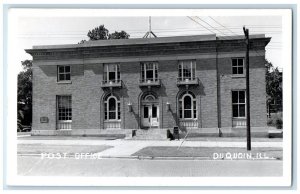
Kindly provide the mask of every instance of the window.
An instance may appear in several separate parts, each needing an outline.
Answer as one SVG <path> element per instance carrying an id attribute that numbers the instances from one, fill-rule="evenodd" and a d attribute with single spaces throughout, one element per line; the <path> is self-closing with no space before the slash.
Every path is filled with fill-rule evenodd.
<path id="1" fill-rule="evenodd" d="M 245 115 L 246 104 L 245 91 L 232 91 L 232 102 L 233 116 L 234 118 L 238 118 L 239 117 L 244 118 L 246 114 Z"/>
<path id="2" fill-rule="evenodd" d="M 232 61 L 232 74 L 235 75 L 243 75 L 244 73 L 244 59 L 242 58 L 233 58 Z"/>
<path id="3" fill-rule="evenodd" d="M 194 60 L 186 60 L 184 61 L 179 61 L 179 78 L 181 81 L 190 80 L 194 80 L 195 78 L 196 61 Z"/>
<path id="4" fill-rule="evenodd" d="M 105 83 L 114 82 L 120 82 L 120 71 L 119 64 L 104 64 L 104 70 L 103 79 Z"/>
<path id="5" fill-rule="evenodd" d="M 154 62 L 144 62 L 146 63 L 141 63 L 141 80 L 142 82 L 153 81 L 157 81 L 158 79 L 158 63 Z"/>
<path id="6" fill-rule="evenodd" d="M 190 92 L 184 92 L 179 99 L 179 117 L 182 119 L 196 119 L 197 117 L 197 106 L 196 99 L 194 94 Z"/>
<path id="7" fill-rule="evenodd" d="M 70 66 L 58 66 L 58 76 L 57 74 L 58 78 L 57 77 L 58 81 L 70 81 L 71 79 L 71 70 Z"/>
<path id="8" fill-rule="evenodd" d="M 120 102 L 118 98 L 112 94 L 108 94 L 105 99 L 104 104 L 105 120 L 120 120 L 121 115 L 120 110 Z"/>
<path id="9" fill-rule="evenodd" d="M 71 96 L 57 96 L 57 128 L 60 129 L 71 129 L 72 115 L 72 100 Z"/>

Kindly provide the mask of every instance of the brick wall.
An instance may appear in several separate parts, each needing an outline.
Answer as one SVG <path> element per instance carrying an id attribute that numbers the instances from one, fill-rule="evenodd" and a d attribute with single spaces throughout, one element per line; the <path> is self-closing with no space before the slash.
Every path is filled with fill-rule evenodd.
<path id="1" fill-rule="evenodd" d="M 251 127 L 262 127 L 266 126 L 267 117 L 266 112 L 266 94 L 265 75 L 264 58 L 257 56 L 253 56 L 249 58 L 250 64 L 250 70 L 249 74 L 250 80 L 250 107 Z M 232 127 L 232 105 L 231 90 L 246 90 L 246 81 L 245 77 L 236 77 L 232 76 L 231 69 L 231 57 L 224 57 L 218 59 L 219 70 L 220 82 L 220 89 L 221 119 L 221 127 Z"/>
<path id="2" fill-rule="evenodd" d="M 96 58 L 92 60 L 72 59 L 73 60 L 34 61 L 33 66 L 33 130 L 50 130 L 54 131 L 56 128 L 56 95 L 72 95 L 72 133 L 76 134 L 87 133 L 90 131 L 97 133 L 103 129 L 104 116 L 103 103 L 103 97 L 112 91 L 108 89 L 104 90 L 101 87 L 101 82 L 103 78 L 103 58 Z M 197 97 L 198 122 L 200 128 L 218 128 L 218 119 L 217 80 L 219 77 L 220 113 L 220 127 L 225 128 L 232 127 L 232 106 L 231 91 L 238 89 L 244 90 L 246 88 L 245 83 L 245 77 L 233 77 L 231 70 L 231 57 L 239 57 L 244 56 L 244 52 L 235 52 L 238 53 L 228 52 L 231 48 L 222 48 L 226 53 L 219 53 L 217 58 L 216 53 L 204 54 L 195 53 L 187 58 L 192 59 L 196 59 L 196 76 L 200 81 L 200 85 L 196 87 L 194 86 L 189 88 Z M 113 59 L 120 63 L 121 78 L 123 82 L 122 89 L 113 89 L 112 92 L 116 94 L 120 99 L 121 105 L 121 127 L 127 129 L 137 129 L 141 127 L 140 118 L 141 113 L 140 100 L 141 95 L 149 90 L 146 88 L 139 88 L 140 70 L 140 63 L 144 58 L 116 58 Z M 158 59 L 158 75 L 161 80 L 161 87 L 158 88 L 154 87 L 150 89 L 159 96 L 160 128 L 171 128 L 177 124 L 177 114 L 178 104 L 177 100 L 179 93 L 187 89 L 183 86 L 178 87 L 176 82 L 178 75 L 178 58 L 184 59 L 183 55 L 174 55 L 173 59 L 163 59 L 159 57 L 152 56 L 153 60 Z M 266 126 L 266 97 L 265 78 L 264 57 L 259 57 L 252 53 L 250 59 L 251 126 L 256 127 L 261 127 Z M 71 65 L 72 78 L 72 83 L 66 84 L 57 83 L 57 64 L 67 64 Z M 40 117 L 45 116 L 49 118 L 49 123 L 40 123 Z M 128 103 L 132 104 L 133 111 L 128 113 Z M 167 111 L 166 106 L 167 101 L 170 105 L 171 111 Z M 217 66 L 219 71 L 217 76 Z"/>

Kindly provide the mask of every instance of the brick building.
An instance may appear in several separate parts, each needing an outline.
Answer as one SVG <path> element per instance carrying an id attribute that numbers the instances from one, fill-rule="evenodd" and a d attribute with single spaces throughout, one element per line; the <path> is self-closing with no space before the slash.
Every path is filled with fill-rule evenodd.
<path id="1" fill-rule="evenodd" d="M 202 135 L 245 135 L 246 114 L 245 75 L 245 42 L 243 36 L 227 37 L 217 37 L 213 35 L 200 35 L 198 36 L 185 36 L 144 39 L 109 40 L 89 41 L 82 44 L 62 45 L 35 46 L 25 51 L 33 56 L 33 134 L 40 135 L 71 135 L 122 134 L 158 134 L 165 136 L 166 130 L 178 126 L 182 134 L 188 133 Z M 250 39 L 250 88 L 251 122 L 252 132 L 260 132 L 267 124 L 265 73 L 265 47 L 271 40 L 263 35 L 252 35 Z"/>

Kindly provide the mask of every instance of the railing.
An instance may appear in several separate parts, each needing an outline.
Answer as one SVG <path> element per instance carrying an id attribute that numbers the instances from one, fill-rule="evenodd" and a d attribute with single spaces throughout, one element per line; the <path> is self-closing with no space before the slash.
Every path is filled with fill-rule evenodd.
<path id="1" fill-rule="evenodd" d="M 190 119 L 188 120 L 180 120 L 179 123 L 180 127 L 186 129 L 193 129 L 198 128 L 198 120 L 196 119 Z"/>
<path id="2" fill-rule="evenodd" d="M 121 121 L 104 121 L 104 129 L 120 129 L 121 127 Z"/>
<path id="3" fill-rule="evenodd" d="M 149 79 L 140 79 L 139 85 L 142 86 L 160 86 L 161 84 L 161 80 L 156 78 L 153 78 Z"/>
<path id="4" fill-rule="evenodd" d="M 71 130 L 72 125 L 72 121 L 58 121 L 57 124 L 57 129 L 60 130 Z"/>
<path id="5" fill-rule="evenodd" d="M 177 85 L 199 85 L 199 79 L 195 77 L 196 78 L 190 77 L 181 77 L 177 78 Z"/>
<path id="6" fill-rule="evenodd" d="M 238 127 L 236 128 L 241 127 L 246 127 L 246 118 L 234 118 L 233 117 L 232 122 L 233 127 Z"/>
<path id="7" fill-rule="evenodd" d="M 107 88 L 112 87 L 122 87 L 122 80 L 103 80 L 101 86 L 103 88 L 109 87 Z"/>

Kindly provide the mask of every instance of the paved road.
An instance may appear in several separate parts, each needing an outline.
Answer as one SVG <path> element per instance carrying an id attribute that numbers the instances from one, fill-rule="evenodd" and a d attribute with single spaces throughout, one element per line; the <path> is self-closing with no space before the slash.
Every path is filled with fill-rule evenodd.
<path id="1" fill-rule="evenodd" d="M 282 176 L 283 165 L 282 161 L 274 160 L 255 161 L 251 160 L 233 161 L 194 160 L 148 160 L 126 159 L 77 159 L 73 158 L 57 159 L 51 159 L 34 156 L 18 156 L 18 175 L 45 176 L 126 176 L 143 176 L 141 177 L 147 176 L 151 177 L 158 176 L 183 176 L 187 177 L 208 176 Z"/>

